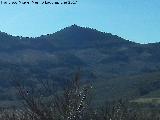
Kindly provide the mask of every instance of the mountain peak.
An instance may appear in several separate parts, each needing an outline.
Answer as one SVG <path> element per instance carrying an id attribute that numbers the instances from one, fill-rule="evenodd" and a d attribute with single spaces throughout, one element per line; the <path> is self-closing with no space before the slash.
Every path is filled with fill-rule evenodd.
<path id="1" fill-rule="evenodd" d="M 73 27 L 81 27 L 79 26 L 75 24 L 74 24 L 70 26 Z"/>
<path id="2" fill-rule="evenodd" d="M 75 24 L 74 24 L 70 26 L 63 29 L 75 29 L 84 28 Z"/>

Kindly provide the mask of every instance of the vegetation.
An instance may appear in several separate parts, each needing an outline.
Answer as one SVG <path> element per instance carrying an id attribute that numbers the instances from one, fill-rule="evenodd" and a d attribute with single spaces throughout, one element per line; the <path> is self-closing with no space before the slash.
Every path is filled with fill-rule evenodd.
<path id="1" fill-rule="evenodd" d="M 31 89 L 26 88 L 23 84 L 18 81 L 15 81 L 17 90 L 19 94 L 20 97 L 22 98 L 23 106 L 14 108 L 10 108 L 6 109 L 1 108 L 0 115 L 0 120 L 159 120 L 160 118 L 160 109 L 150 108 L 149 109 L 143 106 L 139 106 L 136 102 L 132 102 L 124 100 L 112 101 L 107 101 L 100 106 L 95 105 L 93 101 L 94 98 L 92 94 L 93 90 L 92 84 L 87 83 L 83 84 L 81 82 L 79 73 L 77 73 L 73 80 L 69 81 L 67 85 L 62 89 L 59 91 L 57 91 L 53 88 L 56 87 L 52 83 L 52 81 L 42 81 L 41 83 L 42 85 L 38 90 L 33 88 Z"/>

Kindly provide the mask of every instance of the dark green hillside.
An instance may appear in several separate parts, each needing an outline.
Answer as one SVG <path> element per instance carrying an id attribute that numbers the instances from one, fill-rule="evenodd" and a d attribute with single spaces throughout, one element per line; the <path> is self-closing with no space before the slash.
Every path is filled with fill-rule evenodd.
<path id="1" fill-rule="evenodd" d="M 135 75 L 145 77 L 145 75 L 155 73 L 160 71 L 160 57 L 159 53 L 160 49 L 160 43 L 150 44 L 141 44 L 132 42 L 124 39 L 115 35 L 108 33 L 101 32 L 94 29 L 81 27 L 76 25 L 71 26 L 63 29 L 53 34 L 43 35 L 39 37 L 33 38 L 14 36 L 9 35 L 5 33 L 0 32 L 0 99 L 3 100 L 9 99 L 12 100 L 12 97 L 16 95 L 11 83 L 14 79 L 18 80 L 22 80 L 29 87 L 32 83 L 35 89 L 39 84 L 39 80 L 54 80 L 57 85 L 61 85 L 65 84 L 67 80 L 71 78 L 76 70 L 80 68 L 82 72 L 82 79 L 85 81 L 90 80 L 95 81 L 99 95 L 104 93 L 107 98 L 110 96 L 112 98 L 120 96 L 124 93 L 124 95 L 133 95 L 143 96 L 148 95 L 152 92 L 159 89 L 158 85 L 160 83 L 155 83 L 151 84 L 152 87 L 145 82 L 148 78 L 142 80 L 136 79 Z M 146 91 L 146 84 L 149 88 Z M 152 81 L 152 77 L 150 77 L 150 81 Z M 11 95 L 9 91 L 13 91 Z M 130 76 L 125 78 L 124 76 Z"/>

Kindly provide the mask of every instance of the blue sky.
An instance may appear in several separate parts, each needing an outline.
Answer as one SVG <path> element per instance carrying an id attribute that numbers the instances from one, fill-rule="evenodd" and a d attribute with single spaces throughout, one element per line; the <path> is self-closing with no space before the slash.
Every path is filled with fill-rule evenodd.
<path id="1" fill-rule="evenodd" d="M 160 42 L 160 0 L 76 0 L 78 1 L 76 5 L 32 5 L 34 4 L 26 5 L 0 5 L 0 31 L 2 31 L 14 35 L 34 37 L 42 35 L 47 34 L 53 33 L 63 28 L 71 25 L 76 24 L 80 26 L 85 26 L 98 29 L 98 30 L 111 33 L 133 41 L 143 43 Z M 52 2 L 56 1 L 60 2 L 66 0 L 47 0 Z M 36 0 L 40 2 L 44 0 Z M 15 0 L 7 0 L 10 1 L 17 1 Z M 24 1 L 26 0 L 21 0 Z M 30 1 L 32 0 L 27 0 Z"/>

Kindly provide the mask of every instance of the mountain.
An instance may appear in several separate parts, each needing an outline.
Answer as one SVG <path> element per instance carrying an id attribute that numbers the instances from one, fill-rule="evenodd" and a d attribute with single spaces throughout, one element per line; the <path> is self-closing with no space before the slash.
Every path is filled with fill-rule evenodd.
<path id="1" fill-rule="evenodd" d="M 77 69 L 81 68 L 82 79 L 85 81 L 90 80 L 94 81 L 98 85 L 104 83 L 106 87 L 109 80 L 120 78 L 119 82 L 124 77 L 128 77 L 138 75 L 151 74 L 160 71 L 160 57 L 159 53 L 160 49 L 160 43 L 148 44 L 142 44 L 129 41 L 117 36 L 110 33 L 105 33 L 94 29 L 82 27 L 75 25 L 73 25 L 52 34 L 43 35 L 39 37 L 33 38 L 9 35 L 0 31 L 0 99 L 4 100 L 8 99 L 13 100 L 15 95 L 13 85 L 13 80 L 23 80 L 26 86 L 30 86 L 32 83 L 32 86 L 37 87 L 40 80 L 55 80 L 56 84 L 63 85 L 68 79 L 72 78 L 74 74 Z"/>

